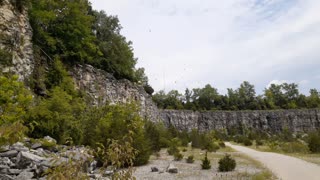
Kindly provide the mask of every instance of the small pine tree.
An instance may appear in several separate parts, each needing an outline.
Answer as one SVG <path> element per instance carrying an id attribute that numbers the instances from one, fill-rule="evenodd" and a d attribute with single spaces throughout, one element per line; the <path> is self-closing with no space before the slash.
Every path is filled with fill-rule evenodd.
<path id="1" fill-rule="evenodd" d="M 211 168 L 210 161 L 207 157 L 207 153 L 206 151 L 205 157 L 202 161 L 202 166 L 201 164 L 202 168 L 203 169 L 210 169 Z"/>
<path id="2" fill-rule="evenodd" d="M 232 158 L 231 157 L 229 154 L 227 154 L 221 159 L 220 159 L 218 163 L 219 163 L 219 171 L 223 172 L 232 171 L 235 169 L 236 165 L 236 161 Z"/>

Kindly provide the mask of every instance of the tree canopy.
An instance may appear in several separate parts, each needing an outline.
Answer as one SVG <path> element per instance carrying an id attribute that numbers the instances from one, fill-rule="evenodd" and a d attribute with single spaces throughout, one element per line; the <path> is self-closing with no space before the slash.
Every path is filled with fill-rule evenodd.
<path id="1" fill-rule="evenodd" d="M 217 89 L 208 84 L 202 88 L 186 89 L 184 95 L 175 90 L 166 93 L 163 91 L 158 92 L 153 95 L 153 99 L 158 107 L 166 109 L 177 109 L 200 110 L 258 110 L 281 109 L 310 108 L 320 108 L 320 93 L 315 89 L 311 89 L 309 97 L 304 95 L 299 92 L 298 85 L 294 83 L 272 84 L 267 88 L 265 88 L 263 95 L 257 95 L 254 86 L 247 81 L 243 81 L 237 89 L 228 88 L 226 95 L 219 94 Z"/>

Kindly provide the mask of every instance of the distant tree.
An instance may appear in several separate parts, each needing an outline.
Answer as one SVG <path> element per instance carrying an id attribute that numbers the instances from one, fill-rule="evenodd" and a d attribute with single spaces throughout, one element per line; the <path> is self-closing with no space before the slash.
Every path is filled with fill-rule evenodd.
<path id="1" fill-rule="evenodd" d="M 307 107 L 310 108 L 319 108 L 320 106 L 320 93 L 315 89 L 310 89 L 310 95 L 307 99 Z"/>
<path id="2" fill-rule="evenodd" d="M 239 105 L 238 103 L 239 109 L 256 109 L 256 103 L 255 98 L 256 93 L 254 87 L 255 86 L 251 84 L 247 81 L 244 81 L 240 86 L 237 91 L 239 94 Z"/>

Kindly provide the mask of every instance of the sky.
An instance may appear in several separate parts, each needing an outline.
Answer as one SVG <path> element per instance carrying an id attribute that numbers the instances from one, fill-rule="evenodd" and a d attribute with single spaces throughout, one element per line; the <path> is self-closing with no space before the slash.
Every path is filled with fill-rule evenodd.
<path id="1" fill-rule="evenodd" d="M 320 90 L 320 0 L 314 0 L 186 0 L 91 0 L 93 8 L 97 10 L 103 10 L 110 15 L 117 15 L 123 28 L 121 32 L 129 40 L 133 42 L 134 53 L 138 60 L 137 67 L 144 67 L 150 84 L 156 91 L 163 90 L 168 91 L 176 89 L 183 93 L 186 88 L 203 88 L 207 83 L 216 88 L 223 94 L 227 92 L 227 88 L 238 88 L 243 81 L 248 81 L 255 86 L 257 94 L 261 94 L 266 87 L 272 83 L 278 84 L 285 82 L 298 84 L 300 92 L 307 94 L 312 87 Z"/>

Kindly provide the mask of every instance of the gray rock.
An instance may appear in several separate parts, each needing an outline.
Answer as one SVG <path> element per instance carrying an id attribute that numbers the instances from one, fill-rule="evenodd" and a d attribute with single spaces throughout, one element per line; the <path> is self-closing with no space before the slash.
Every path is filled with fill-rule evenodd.
<path id="1" fill-rule="evenodd" d="M 1 146 L 0 148 L 0 152 L 5 152 L 10 150 L 10 146 L 8 145 L 4 145 L 6 146 Z"/>
<path id="2" fill-rule="evenodd" d="M 13 177 L 6 174 L 0 174 L 0 179 L 3 180 L 13 180 L 14 178 Z"/>
<path id="3" fill-rule="evenodd" d="M 34 173 L 32 172 L 31 172 L 24 171 L 20 173 L 15 179 L 16 180 L 29 180 L 33 178 L 34 177 Z"/>
<path id="4" fill-rule="evenodd" d="M 167 168 L 167 172 L 172 173 L 178 173 L 178 168 L 173 165 L 174 164 L 169 164 L 169 166 Z"/>
<path id="5" fill-rule="evenodd" d="M 40 163 L 40 162 L 45 160 L 45 158 L 32 154 L 28 152 L 20 152 L 17 157 L 17 161 L 16 164 L 18 168 L 23 169 L 30 165 L 32 162 L 39 163 Z"/>
<path id="6" fill-rule="evenodd" d="M 151 172 L 158 172 L 160 170 L 156 167 L 151 167 Z"/>
<path id="7" fill-rule="evenodd" d="M 110 176 L 114 174 L 114 167 L 112 166 L 108 166 L 104 172 L 103 175 L 103 177 Z"/>
<path id="8" fill-rule="evenodd" d="M 297 109 L 293 110 L 273 110 L 239 111 L 210 111 L 202 112 L 187 110 L 163 110 L 160 112 L 161 118 L 166 126 L 172 125 L 179 130 L 185 130 L 190 131 L 193 129 L 197 129 L 200 131 L 219 130 L 244 127 L 250 129 L 254 129 L 270 133 L 280 133 L 286 128 L 291 132 L 303 132 L 312 131 L 316 130 L 320 128 L 320 109 L 302 109 L 300 110 Z"/>
<path id="9" fill-rule="evenodd" d="M 11 167 L 15 165 L 8 157 L 4 157 L 0 158 L 0 165 L 4 165 L 9 166 Z"/>
<path id="10" fill-rule="evenodd" d="M 32 149 L 36 149 L 42 147 L 42 144 L 40 143 L 36 143 L 31 146 Z"/>
<path id="11" fill-rule="evenodd" d="M 9 170 L 8 174 L 11 175 L 17 175 L 21 173 L 23 171 L 19 169 L 9 169 Z"/>
<path id="12" fill-rule="evenodd" d="M 13 150 L 15 150 L 20 152 L 21 151 L 25 151 L 23 152 L 29 151 L 29 148 L 25 147 L 23 143 L 19 142 L 16 143 L 11 146 L 12 151 Z"/>
<path id="13" fill-rule="evenodd" d="M 45 136 L 43 139 L 49 142 L 53 143 L 57 143 L 57 141 L 51 137 L 49 136 Z"/>
<path id="14" fill-rule="evenodd" d="M 0 165 L 0 170 L 5 169 L 9 169 L 10 167 L 6 165 Z"/>
<path id="15" fill-rule="evenodd" d="M 16 150 L 11 150 L 9 151 L 5 151 L 7 152 L 0 153 L 0 157 L 14 157 L 18 155 L 18 151 Z"/>

